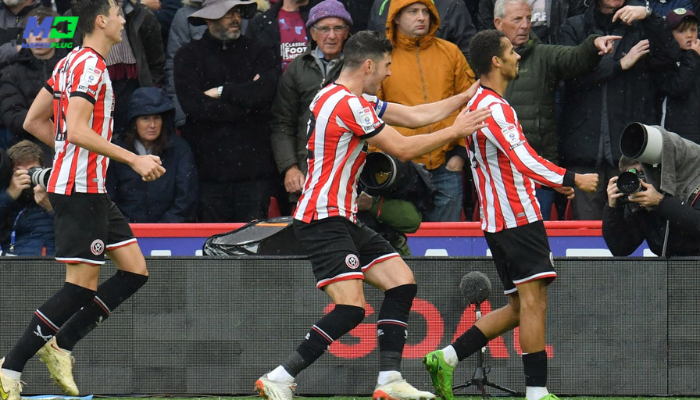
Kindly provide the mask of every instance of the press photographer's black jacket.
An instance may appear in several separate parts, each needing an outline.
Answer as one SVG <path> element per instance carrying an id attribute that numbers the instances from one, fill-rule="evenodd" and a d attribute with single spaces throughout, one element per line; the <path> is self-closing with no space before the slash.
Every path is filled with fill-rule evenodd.
<path id="1" fill-rule="evenodd" d="M 653 210 L 638 209 L 632 212 L 629 206 L 619 206 L 613 209 L 606 203 L 604 208 L 602 229 L 605 242 L 614 256 L 627 256 L 634 252 L 642 243 L 646 239 L 651 251 L 660 257 L 662 253 L 663 245 L 666 228 L 666 222 L 670 220 L 666 256 L 700 256 L 700 201 L 696 201 L 692 206 L 683 203 L 677 198 L 667 194 Z"/>
<path id="2" fill-rule="evenodd" d="M 250 179 L 278 177 L 278 173 L 272 154 L 269 129 L 270 109 L 277 87 L 277 75 L 275 54 L 272 49 L 242 34 L 239 39 L 225 43 L 213 37 L 207 29 L 202 39 L 190 42 L 179 49 L 174 57 L 174 75 L 177 95 L 183 110 L 187 116 L 186 124 L 182 127 L 183 136 L 189 143 L 194 154 L 201 182 L 227 183 Z M 223 85 L 222 97 L 217 99 L 204 95 L 205 91 Z M 260 76 L 259 80 L 253 81 L 256 74 Z"/>

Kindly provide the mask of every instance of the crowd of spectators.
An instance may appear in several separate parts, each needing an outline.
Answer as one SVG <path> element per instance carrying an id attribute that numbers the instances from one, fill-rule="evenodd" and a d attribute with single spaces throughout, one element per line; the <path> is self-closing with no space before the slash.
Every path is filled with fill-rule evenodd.
<path id="1" fill-rule="evenodd" d="M 131 222 L 245 222 L 268 217 L 270 211 L 290 215 L 307 173 L 306 135 L 310 104 L 317 91 L 337 77 L 343 64 L 342 45 L 355 32 L 369 28 L 387 35 L 394 45 L 392 75 L 382 84 L 378 99 L 411 106 L 438 101 L 465 91 L 475 80 L 469 64 L 469 42 L 477 30 L 494 28 L 503 31 L 521 56 L 519 78 L 509 84 L 505 97 L 518 113 L 525 135 L 535 151 L 556 164 L 581 173 L 597 172 L 604 183 L 619 173 L 619 135 L 630 122 L 659 125 L 692 141 L 700 141 L 700 46 L 693 0 L 588 0 L 189 0 L 117 0 L 127 21 L 122 42 L 114 47 L 106 60 L 116 99 L 114 127 L 115 143 L 144 154 L 158 154 L 168 165 L 166 179 L 145 183 L 129 175 L 128 167 L 110 166 L 109 187 L 114 201 Z M 25 38 L 24 27 L 29 16 L 43 19 L 71 13 L 68 0 L 0 0 L 0 148 L 6 150 L 26 139 L 39 145 L 43 152 L 41 164 L 49 166 L 54 153 L 22 129 L 23 117 L 57 62 L 69 49 L 31 47 L 22 44 L 53 41 L 35 33 Z M 434 210 L 423 211 L 423 221 L 457 221 L 478 218 L 471 210 L 474 190 L 463 140 L 412 161 L 426 165 L 438 190 Z M 575 219 L 601 219 L 608 199 L 605 184 L 594 195 L 578 192 L 570 205 Z M 538 187 L 537 194 L 545 219 L 564 218 L 565 197 Z M 605 35 L 619 36 L 612 54 L 599 55 L 594 40 Z M 428 134 L 450 124 L 456 113 L 440 122 L 417 129 L 401 129 L 403 135 Z"/>

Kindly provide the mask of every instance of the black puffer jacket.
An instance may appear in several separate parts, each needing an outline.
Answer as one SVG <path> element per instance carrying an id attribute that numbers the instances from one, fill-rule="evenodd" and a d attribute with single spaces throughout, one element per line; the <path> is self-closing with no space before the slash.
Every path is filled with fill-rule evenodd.
<path id="1" fill-rule="evenodd" d="M 10 62 L 10 64 L 0 70 L 0 117 L 4 125 L 8 127 L 14 136 L 13 144 L 21 140 L 27 139 L 39 144 L 39 140 L 24 130 L 22 126 L 28 110 L 34 99 L 51 75 L 56 63 L 68 53 L 68 49 L 56 49 L 54 56 L 46 60 L 40 60 L 34 57 L 30 49 L 24 48 Z"/>
<path id="2" fill-rule="evenodd" d="M 675 41 L 664 19 L 656 14 L 650 16 L 629 26 L 619 20 L 612 24 L 612 14 L 604 17 L 596 7 L 591 7 L 585 14 L 570 18 L 562 25 L 562 45 L 579 45 L 589 34 L 618 35 L 623 39 L 616 41 L 613 53 L 603 56 L 598 66 L 591 71 L 566 81 L 564 109 L 560 131 L 559 149 L 563 166 L 573 166 L 594 167 L 598 161 L 601 130 L 604 123 L 609 133 L 609 149 L 612 153 L 612 160 L 607 161 L 615 166 L 621 155 L 619 144 L 621 134 L 627 124 L 637 122 L 654 125 L 658 123 L 654 107 L 655 90 L 652 77 L 652 68 L 656 63 L 665 64 L 672 55 L 668 53 Z M 642 39 L 650 39 L 650 53 L 636 62 L 630 69 L 622 71 L 620 60 Z M 607 118 L 603 117 L 604 105 L 607 105 Z"/>
<path id="3" fill-rule="evenodd" d="M 696 143 L 700 144 L 700 80 L 698 76 L 700 72 L 700 56 L 694 50 L 684 50 L 680 59 L 677 64 L 671 64 L 654 74 L 655 81 L 658 89 L 657 102 L 657 107 L 662 126 L 666 129 Z"/>

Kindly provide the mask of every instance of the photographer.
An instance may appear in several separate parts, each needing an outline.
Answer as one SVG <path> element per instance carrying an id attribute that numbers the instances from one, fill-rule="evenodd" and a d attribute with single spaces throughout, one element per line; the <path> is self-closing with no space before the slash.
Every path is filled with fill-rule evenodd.
<path id="1" fill-rule="evenodd" d="M 44 154 L 41 148 L 36 144 L 28 140 L 23 140 L 8 149 L 7 154 L 11 160 L 13 172 L 8 188 L 0 193 L 0 244 L 3 255 L 24 256 L 54 255 L 54 238 L 53 211 L 48 199 L 46 191 L 42 186 L 32 184 L 28 170 L 33 167 L 43 167 L 42 162 Z"/>
<path id="2" fill-rule="evenodd" d="M 640 161 L 622 156 L 619 162 L 619 168 L 621 172 L 634 170 L 638 174 L 640 187 L 638 191 L 626 196 L 618 186 L 618 177 L 610 178 L 607 188 L 608 200 L 604 208 L 602 229 L 605 242 L 614 256 L 628 256 L 638 248 L 645 239 L 653 253 L 659 256 L 700 256 L 700 204 L 694 191 L 689 197 L 689 201 L 660 192 L 653 185 L 646 182 Z"/>

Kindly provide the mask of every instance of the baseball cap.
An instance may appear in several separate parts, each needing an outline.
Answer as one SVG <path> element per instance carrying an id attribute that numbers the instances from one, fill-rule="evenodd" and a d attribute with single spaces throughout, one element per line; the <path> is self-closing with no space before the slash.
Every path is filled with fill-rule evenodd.
<path id="1" fill-rule="evenodd" d="M 684 19 L 689 18 L 697 22 L 700 21 L 696 15 L 691 11 L 687 9 L 683 8 L 677 8 L 672 10 L 667 14 L 666 19 L 668 24 L 671 29 L 676 29 L 681 24 Z"/>

